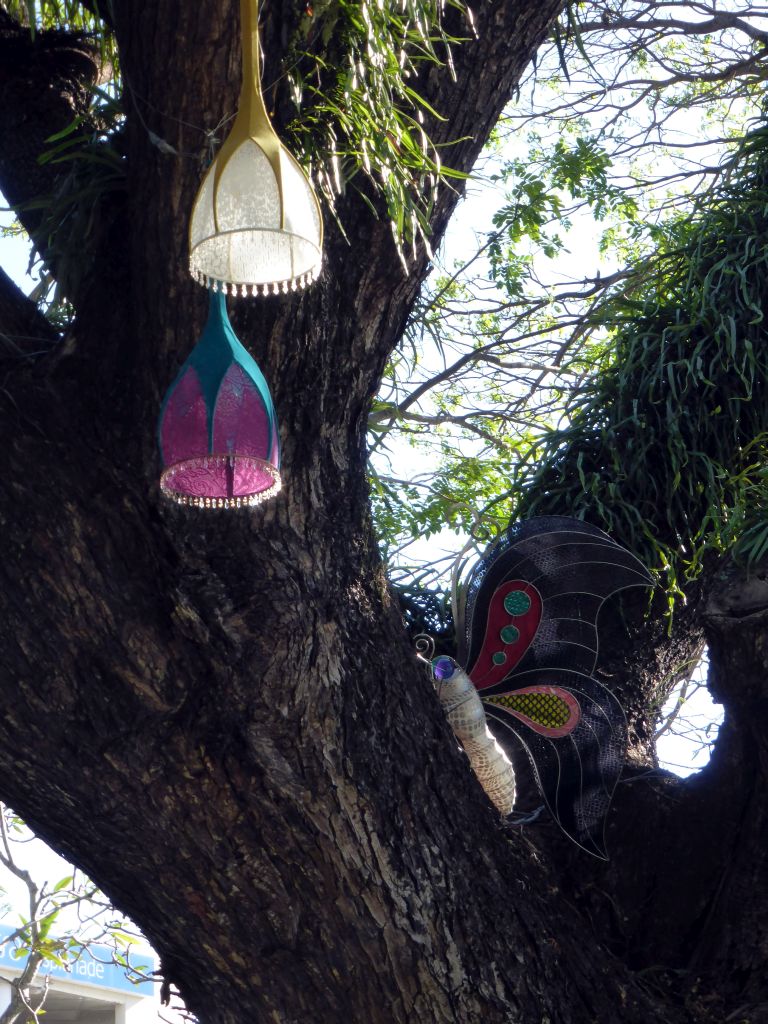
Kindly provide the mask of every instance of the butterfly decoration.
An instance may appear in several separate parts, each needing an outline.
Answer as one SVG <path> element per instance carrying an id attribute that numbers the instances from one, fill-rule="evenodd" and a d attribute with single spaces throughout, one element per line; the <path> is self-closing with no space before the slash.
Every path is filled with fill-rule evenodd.
<path id="1" fill-rule="evenodd" d="M 456 626 L 459 643 L 458 663 L 447 657 L 434 658 L 433 670 L 442 704 L 482 783 L 498 807 L 507 814 L 514 798 L 514 775 L 510 764 L 478 714 L 484 712 L 497 735 L 512 732 L 526 751 L 547 808 L 565 833 L 586 851 L 605 860 L 604 823 L 623 762 L 626 743 L 626 718 L 614 694 L 592 677 L 598 657 L 598 614 L 606 598 L 627 587 L 651 585 L 651 577 L 638 560 L 599 529 L 568 517 L 539 517 L 510 526 L 476 563 L 463 590 Z"/>

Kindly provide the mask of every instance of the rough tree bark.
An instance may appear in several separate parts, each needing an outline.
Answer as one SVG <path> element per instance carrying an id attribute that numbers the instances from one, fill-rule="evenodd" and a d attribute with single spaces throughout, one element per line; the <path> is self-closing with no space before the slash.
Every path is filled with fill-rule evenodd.
<path id="1" fill-rule="evenodd" d="M 281 423 L 285 488 L 278 498 L 256 512 L 203 514 L 168 506 L 159 499 L 153 434 L 160 396 L 200 332 L 206 296 L 185 274 L 185 231 L 201 167 L 204 131 L 234 109 L 238 78 L 236 3 L 136 4 L 114 0 L 112 10 L 126 83 L 128 189 L 110 195 L 96 212 L 71 335 L 43 358 L 14 360 L 0 391 L 2 425 L 0 607 L 0 793 L 49 841 L 83 867 L 144 930 L 162 956 L 163 969 L 205 1024 L 253 1022 L 606 1022 L 719 1020 L 746 1005 L 741 1018 L 757 1023 L 765 989 L 765 856 L 760 845 L 765 773 L 765 600 L 743 615 L 722 597 L 707 612 L 719 689 L 735 706 L 711 769 L 689 785 L 655 774 L 623 787 L 611 827 L 612 863 L 588 863 L 547 828 L 525 834 L 503 829 L 455 747 L 429 684 L 415 663 L 380 565 L 367 505 L 364 438 L 367 407 L 429 265 L 423 250 L 403 275 L 388 228 L 351 189 L 339 204 L 348 243 L 328 219 L 323 278 L 304 296 L 231 302 L 234 323 L 271 383 Z M 560 0 L 494 0 L 475 11 L 477 35 L 455 50 L 456 79 L 434 69 L 423 83 L 427 98 L 449 119 L 429 126 L 437 143 L 452 142 L 447 162 L 468 170 L 507 98 L 557 13 Z M 68 123 L 91 73 L 79 44 L 72 62 L 37 59 L 26 36 L 2 19 L 2 46 L 20 56 L 0 71 L 0 186 L 17 207 L 56 184 L 56 168 L 35 163 L 42 140 Z M 698 641 L 699 615 L 680 641 L 635 627 L 617 672 L 645 668 L 621 681 L 640 731 L 661 674 Z M 268 70 L 278 68 L 296 11 L 276 1 L 264 10 Z M 37 321 L 25 298 L 3 278 L 0 334 Z M 438 240 L 458 196 L 445 188 L 432 216 Z M 148 131 L 166 140 L 180 156 L 153 147 Z M 19 117 L 24 96 L 36 97 L 30 118 Z M 744 915 L 746 892 L 762 901 Z M 731 627 L 743 640 L 728 646 Z"/>

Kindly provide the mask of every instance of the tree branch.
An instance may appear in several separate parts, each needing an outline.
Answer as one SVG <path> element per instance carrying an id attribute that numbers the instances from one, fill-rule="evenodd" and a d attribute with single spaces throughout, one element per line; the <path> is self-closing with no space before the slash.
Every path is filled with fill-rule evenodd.
<path id="1" fill-rule="evenodd" d="M 646 19 L 639 17 L 627 17 L 606 12 L 605 18 L 595 22 L 584 22 L 578 26 L 581 34 L 593 32 L 605 32 L 607 27 L 613 31 L 620 30 L 633 30 L 644 33 L 654 30 L 666 35 L 674 33 L 688 36 L 697 35 L 706 35 L 727 30 L 738 30 L 754 41 L 765 43 L 768 39 L 768 32 L 761 30 L 744 18 L 734 13 L 718 11 L 709 19 L 697 22 L 680 19 L 651 17 Z"/>
<path id="2" fill-rule="evenodd" d="M 0 358 L 20 358 L 31 357 L 46 351 L 59 340 L 57 332 L 47 319 L 40 313 L 35 303 L 25 296 L 0 266 Z"/>

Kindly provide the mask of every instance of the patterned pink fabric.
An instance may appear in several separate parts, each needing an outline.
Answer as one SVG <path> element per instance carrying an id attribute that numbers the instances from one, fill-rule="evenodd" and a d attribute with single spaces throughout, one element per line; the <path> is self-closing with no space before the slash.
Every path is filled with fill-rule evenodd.
<path id="1" fill-rule="evenodd" d="M 189 367 L 175 388 L 163 412 L 160 440 L 164 463 L 170 465 L 187 459 L 204 456 L 208 451 L 207 410 L 198 375 L 193 367 Z"/>
<path id="2" fill-rule="evenodd" d="M 263 463 L 252 462 L 244 459 L 239 459 L 235 462 L 233 486 L 233 495 L 237 497 L 261 492 L 273 485 L 274 478 L 265 467 Z"/>
<path id="3" fill-rule="evenodd" d="M 232 362 L 221 382 L 215 401 L 210 448 L 208 413 L 198 373 L 192 365 L 188 367 L 176 385 L 163 411 L 160 438 L 161 450 L 166 468 L 161 479 L 161 489 L 177 502 L 215 507 L 256 503 L 280 490 L 278 442 L 265 401 L 252 379 L 237 362 Z"/>
<path id="4" fill-rule="evenodd" d="M 247 456 L 229 456 L 213 455 L 178 463 L 166 469 L 161 479 L 161 488 L 170 496 L 183 503 L 204 504 L 230 504 L 241 499 L 246 503 L 258 496 L 268 497 L 280 490 L 280 474 L 265 461 Z"/>
<path id="5" fill-rule="evenodd" d="M 205 497 L 227 496 L 225 466 L 210 466 L 202 464 L 200 460 L 193 461 L 179 463 L 169 468 L 163 476 L 163 488 L 192 496 Z"/>
<path id="6" fill-rule="evenodd" d="M 267 459 L 270 449 L 270 427 L 268 414 L 263 399 L 249 377 L 238 363 L 232 363 L 222 381 L 216 398 L 213 435 L 213 453 L 225 453 L 234 452 L 240 455 L 250 455 L 260 459 Z"/>

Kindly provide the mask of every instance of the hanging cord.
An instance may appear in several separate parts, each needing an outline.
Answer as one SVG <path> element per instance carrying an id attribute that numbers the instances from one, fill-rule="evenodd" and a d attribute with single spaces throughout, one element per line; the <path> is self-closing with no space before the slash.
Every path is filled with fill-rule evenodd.
<path id="1" fill-rule="evenodd" d="M 206 167 L 210 165 L 222 140 L 218 135 L 236 116 L 236 112 L 224 116 L 213 129 L 204 128 L 186 121 L 158 108 L 136 91 L 123 70 L 122 77 L 124 89 L 129 95 L 135 112 L 151 143 L 165 155 L 173 155 L 188 159 L 199 160 L 199 154 L 178 150 L 165 139 L 150 129 L 139 106 L 139 101 L 163 119 L 167 119 L 180 126 L 204 135 L 207 149 Z M 275 89 L 282 81 L 287 80 L 291 72 L 298 67 L 305 55 L 300 55 L 266 87 L 262 86 L 262 93 L 265 94 Z M 112 0 L 108 0 L 110 13 L 112 15 Z M 262 60 L 258 64 L 263 67 Z"/>
<path id="2" fill-rule="evenodd" d="M 630 784 L 639 781 L 643 781 L 650 778 L 661 779 L 666 779 L 672 776 L 677 779 L 681 778 L 670 771 L 660 767 L 649 768 L 635 775 L 619 778 L 617 785 Z"/>
<path id="3" fill-rule="evenodd" d="M 149 127 L 142 112 L 140 103 L 163 119 L 166 119 L 182 127 L 204 136 L 206 148 L 206 155 L 203 162 L 205 166 L 210 165 L 222 141 L 218 134 L 236 117 L 234 113 L 224 116 L 213 129 L 198 126 L 159 109 L 134 89 L 125 75 L 123 74 L 124 89 L 139 120 L 151 143 L 165 155 L 171 155 L 200 162 L 200 152 L 179 151 Z"/>

